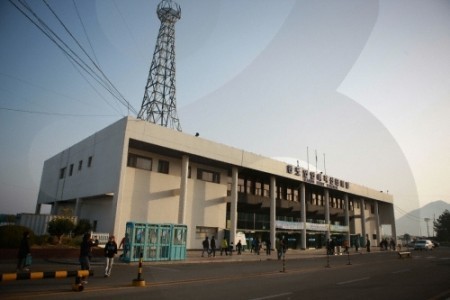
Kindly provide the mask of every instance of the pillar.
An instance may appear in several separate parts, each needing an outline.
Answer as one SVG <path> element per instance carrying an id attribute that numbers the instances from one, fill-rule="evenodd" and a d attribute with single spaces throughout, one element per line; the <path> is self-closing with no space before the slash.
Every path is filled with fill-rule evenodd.
<path id="1" fill-rule="evenodd" d="M 348 240 L 348 244 L 350 247 L 350 229 L 349 212 L 349 203 L 348 194 L 346 194 L 344 195 L 345 209 L 345 226 L 349 227 L 348 228 L 346 236 L 347 242 Z"/>
<path id="2" fill-rule="evenodd" d="M 380 234 L 380 228 L 379 211 L 378 202 L 376 201 L 374 201 L 375 217 L 376 228 L 377 242 L 377 246 L 381 245 L 380 244 L 381 239 Z"/>
<path id="3" fill-rule="evenodd" d="M 328 189 L 326 189 L 324 190 L 325 204 L 325 222 L 327 226 L 326 237 L 327 242 L 330 238 L 330 204 L 329 193 Z"/>
<path id="4" fill-rule="evenodd" d="M 41 204 L 36 204 L 35 213 L 36 214 L 40 214 L 41 210 Z"/>
<path id="5" fill-rule="evenodd" d="M 276 237 L 276 180 L 275 176 L 271 176 L 270 179 L 270 239 L 272 247 L 275 247 Z"/>
<path id="6" fill-rule="evenodd" d="M 235 246 L 236 244 L 235 239 L 237 228 L 237 213 L 238 191 L 238 168 L 236 167 L 232 167 L 232 171 L 231 178 L 232 176 L 231 191 L 230 216 L 230 243 L 233 242 Z"/>
<path id="7" fill-rule="evenodd" d="M 181 172 L 180 193 L 179 204 L 178 219 L 178 223 L 181 224 L 186 224 L 186 213 L 187 191 L 187 182 L 188 178 L 189 162 L 189 156 L 185 155 L 182 156 L 181 168 Z"/>
<path id="8" fill-rule="evenodd" d="M 360 207 L 361 215 L 361 227 L 362 235 L 364 239 L 364 242 L 362 246 L 363 248 L 366 243 L 366 226 L 365 221 L 366 223 L 365 212 L 365 202 L 363 198 L 361 198 Z"/>
<path id="9" fill-rule="evenodd" d="M 74 215 L 78 217 L 80 216 L 80 212 L 81 200 L 82 202 L 81 198 L 77 198 L 75 204 Z"/>
<path id="10" fill-rule="evenodd" d="M 301 211 L 301 222 L 303 225 L 302 230 L 301 245 L 302 249 L 306 249 L 307 245 L 306 244 L 307 237 L 306 222 L 306 191 L 305 184 L 301 182 L 300 191 Z"/>

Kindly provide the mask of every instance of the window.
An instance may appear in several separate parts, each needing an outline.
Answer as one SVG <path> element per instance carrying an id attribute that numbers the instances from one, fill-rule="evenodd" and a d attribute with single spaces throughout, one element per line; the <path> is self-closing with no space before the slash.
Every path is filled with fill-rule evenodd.
<path id="1" fill-rule="evenodd" d="M 72 176 L 73 172 L 74 164 L 71 164 L 69 170 L 69 176 Z"/>
<path id="2" fill-rule="evenodd" d="M 201 240 L 206 239 L 204 238 L 208 236 L 210 238 L 213 236 L 217 237 L 218 228 L 214 227 L 210 227 L 196 226 L 196 239 Z"/>
<path id="3" fill-rule="evenodd" d="M 89 156 L 88 161 L 88 162 L 87 166 L 90 167 L 91 167 L 92 163 L 92 156 Z"/>
<path id="4" fill-rule="evenodd" d="M 78 166 L 78 171 L 81 171 L 82 169 L 83 162 L 84 161 L 80 160 Z"/>
<path id="5" fill-rule="evenodd" d="M 63 179 L 65 177 L 66 167 L 60 169 L 59 179 Z"/>
<path id="6" fill-rule="evenodd" d="M 201 169 L 198 169 L 197 172 L 197 179 L 207 181 L 209 182 L 220 183 L 220 174 L 219 172 L 209 171 Z"/>
<path id="7" fill-rule="evenodd" d="M 129 153 L 128 158 L 127 166 L 151 171 L 152 169 L 152 159 L 150 158 L 144 157 Z"/>
<path id="8" fill-rule="evenodd" d="M 169 163 L 168 161 L 160 160 L 158 162 L 158 172 L 160 173 L 169 174 Z"/>

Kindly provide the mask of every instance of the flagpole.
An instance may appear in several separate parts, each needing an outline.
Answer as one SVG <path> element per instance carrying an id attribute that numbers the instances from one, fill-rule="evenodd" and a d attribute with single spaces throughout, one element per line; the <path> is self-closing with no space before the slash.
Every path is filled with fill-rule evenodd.
<path id="1" fill-rule="evenodd" d="M 308 177 L 309 175 L 309 148 L 307 145 L 307 161 L 308 173 Z"/>

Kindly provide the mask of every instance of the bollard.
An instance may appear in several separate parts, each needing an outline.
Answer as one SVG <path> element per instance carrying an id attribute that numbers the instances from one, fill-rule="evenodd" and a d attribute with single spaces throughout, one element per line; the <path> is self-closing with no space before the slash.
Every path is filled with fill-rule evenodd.
<path id="1" fill-rule="evenodd" d="M 143 255 L 141 252 L 140 256 L 138 272 L 138 277 L 135 279 L 133 279 L 132 284 L 134 286 L 144 287 L 146 285 L 145 281 L 142 277 L 142 267 Z"/>
<path id="2" fill-rule="evenodd" d="M 93 274 L 91 270 L 79 270 L 81 271 L 77 271 L 77 273 L 75 277 L 75 282 L 72 286 L 72 290 L 75 291 L 80 292 L 84 290 L 83 276 L 84 277 L 89 276 L 92 274 Z"/>

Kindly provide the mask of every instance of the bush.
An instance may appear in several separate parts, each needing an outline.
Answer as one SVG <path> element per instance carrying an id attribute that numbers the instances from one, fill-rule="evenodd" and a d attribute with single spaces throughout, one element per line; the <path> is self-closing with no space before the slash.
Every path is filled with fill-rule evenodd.
<path id="1" fill-rule="evenodd" d="M 50 235 L 58 237 L 59 243 L 61 243 L 61 239 L 64 234 L 69 234 L 74 230 L 75 226 L 75 225 L 70 219 L 62 218 L 56 218 L 58 219 L 54 219 L 49 222 L 48 223 L 48 227 L 47 231 L 48 231 Z"/>
<path id="2" fill-rule="evenodd" d="M 48 235 L 41 235 L 39 236 L 35 236 L 35 237 L 34 241 L 36 245 L 38 245 L 42 246 L 48 244 L 50 240 L 50 236 Z"/>
<path id="3" fill-rule="evenodd" d="M 18 225 L 7 225 L 3 226 L 0 226 L 0 247 L 8 249 L 9 248 L 19 248 L 20 243 L 23 237 L 23 233 L 27 230 L 30 234 L 29 244 L 30 246 L 34 244 L 35 237 L 34 232 L 30 229 L 26 227 Z"/>
<path id="4" fill-rule="evenodd" d="M 82 235 L 87 232 L 89 232 L 92 230 L 92 226 L 89 220 L 85 219 L 80 219 L 77 224 L 74 230 L 74 234 L 78 236 L 78 235 Z"/>

